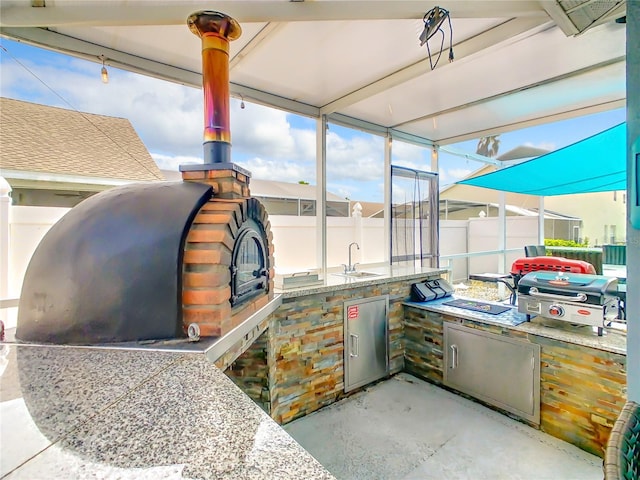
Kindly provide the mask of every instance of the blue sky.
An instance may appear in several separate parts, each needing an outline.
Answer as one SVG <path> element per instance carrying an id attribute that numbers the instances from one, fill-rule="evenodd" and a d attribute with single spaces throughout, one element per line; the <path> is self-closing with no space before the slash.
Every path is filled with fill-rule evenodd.
<path id="1" fill-rule="evenodd" d="M 160 168 L 176 170 L 179 164 L 201 162 L 202 148 L 202 94 L 200 90 L 154 79 L 108 67 L 110 82 L 104 85 L 100 78 L 101 65 L 1 38 L 0 73 L 0 96 L 103 115 L 128 118 Z M 315 120 L 247 102 L 243 110 L 238 100 L 231 99 L 232 160 L 250 170 L 255 178 L 292 182 L 305 181 L 315 184 Z M 383 138 L 330 124 L 327 136 L 327 175 L 328 189 L 338 195 L 360 201 L 382 201 Z M 618 109 L 601 113 L 501 134 L 499 155 L 521 145 L 529 145 L 552 150 L 568 145 L 625 121 L 625 109 Z M 440 153 L 440 185 L 444 186 L 459 180 L 480 167 L 480 163 Z M 393 145 L 393 163 L 423 170 L 430 170 L 430 151 L 395 141 Z M 453 145 L 457 149 L 472 153 L 476 151 L 477 139 Z"/>

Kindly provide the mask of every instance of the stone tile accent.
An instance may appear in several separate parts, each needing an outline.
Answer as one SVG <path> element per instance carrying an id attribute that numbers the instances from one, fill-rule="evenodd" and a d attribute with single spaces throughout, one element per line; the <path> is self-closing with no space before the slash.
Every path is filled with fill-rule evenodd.
<path id="1" fill-rule="evenodd" d="M 443 380 L 443 323 L 441 314 L 408 308 L 407 307 L 404 322 L 405 346 L 405 371 L 437 384 L 442 384 Z"/>
<path id="2" fill-rule="evenodd" d="M 442 325 L 444 321 L 459 323 L 471 328 L 476 328 L 496 334 L 528 341 L 541 345 L 541 430 L 577 446 L 591 453 L 602 457 L 611 428 L 626 400 L 626 356 L 582 345 L 572 344 L 495 325 L 480 324 L 472 321 L 406 306 L 405 323 L 406 348 L 405 355 L 405 371 L 437 384 L 442 384 L 443 378 Z"/>
<path id="3" fill-rule="evenodd" d="M 602 457 L 612 427 L 626 400 L 626 356 L 567 343 L 542 337 L 534 337 L 533 341 L 542 345 L 541 354 L 541 430 L 574 444 L 585 450 Z"/>
<path id="4" fill-rule="evenodd" d="M 238 357 L 224 373 L 244 392 L 257 404 L 267 412 L 270 412 L 269 383 L 269 369 L 267 359 L 267 348 L 269 341 L 267 330 L 251 344 L 247 350 Z"/>
<path id="5" fill-rule="evenodd" d="M 412 280 L 395 282 L 286 299 L 281 307 L 274 313 L 270 331 L 268 354 L 271 376 L 270 382 L 271 416 L 282 425 L 332 403 L 344 395 L 344 324 L 343 314 L 344 302 L 355 299 L 389 295 L 389 355 L 390 373 L 395 374 L 404 369 L 404 329 L 403 325 L 404 311 L 402 302 L 409 297 Z"/>

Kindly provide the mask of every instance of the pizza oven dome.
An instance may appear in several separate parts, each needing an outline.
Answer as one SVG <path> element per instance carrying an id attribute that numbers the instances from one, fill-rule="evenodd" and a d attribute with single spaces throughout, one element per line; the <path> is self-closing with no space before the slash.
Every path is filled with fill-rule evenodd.
<path id="1" fill-rule="evenodd" d="M 136 341 L 185 337 L 190 326 L 196 326 L 201 336 L 220 336 L 225 334 L 273 297 L 273 253 L 272 236 L 266 210 L 258 200 L 250 197 L 220 198 L 214 193 L 225 180 L 217 179 L 212 186 L 202 181 L 164 182 L 117 187 L 89 198 L 71 210 L 47 233 L 34 253 L 25 275 L 20 301 L 16 337 L 22 341 L 59 344 L 87 344 Z"/>

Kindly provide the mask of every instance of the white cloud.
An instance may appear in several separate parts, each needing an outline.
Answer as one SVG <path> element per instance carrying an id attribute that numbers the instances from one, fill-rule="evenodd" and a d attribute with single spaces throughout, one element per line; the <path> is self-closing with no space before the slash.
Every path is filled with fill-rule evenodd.
<path id="1" fill-rule="evenodd" d="M 453 169 L 451 169 L 447 170 L 447 173 L 451 178 L 460 179 L 467 177 L 472 171 L 471 169 L 457 168 Z"/>
<path id="2" fill-rule="evenodd" d="M 465 178 L 474 171 L 467 168 L 452 168 L 450 169 L 441 169 L 440 180 L 440 185 L 447 185 L 458 181 Z"/>
<path id="3" fill-rule="evenodd" d="M 353 200 L 354 198 L 355 189 L 349 187 L 344 185 L 336 184 L 327 184 L 327 191 L 332 193 L 342 198 L 349 199 Z"/>
<path id="4" fill-rule="evenodd" d="M 425 147 L 422 147 L 404 142 L 394 141 L 392 147 L 393 164 L 399 166 L 410 168 L 415 170 L 426 171 L 431 171 L 431 150 Z"/>
<path id="5" fill-rule="evenodd" d="M 281 157 L 290 157 L 295 151 L 296 143 L 292 135 L 286 112 L 254 104 L 247 103 L 246 109 L 240 109 L 238 103 L 234 101 L 231 105 L 231 126 L 232 142 L 235 150 L 260 156 Z"/>
<path id="6" fill-rule="evenodd" d="M 20 59 L 41 81 L 13 62 L 2 60 L 1 95 L 42 104 L 128 119 L 161 169 L 174 170 L 181 164 L 202 162 L 203 99 L 201 90 L 159 80 L 108 67 L 110 80 L 105 86 L 100 80 L 100 64 L 57 55 L 49 61 L 32 61 L 28 58 Z M 230 105 L 232 148 L 232 160 L 250 170 L 255 178 L 296 182 L 303 180 L 314 183 L 316 178 L 316 136 L 315 125 L 305 128 L 293 126 L 302 123 L 286 112 L 245 101 L 246 107 L 241 110 L 239 101 L 231 99 Z M 341 185 L 336 193 L 365 198 L 364 188 L 372 188 L 365 183 L 382 181 L 384 160 L 383 139 L 374 135 L 344 133 L 339 129 L 327 131 L 327 176 L 330 182 L 337 182 Z M 396 155 L 420 166 L 419 157 L 414 150 L 397 143 Z"/>
<path id="7" fill-rule="evenodd" d="M 313 184 L 315 177 L 315 166 L 310 166 L 302 163 L 298 163 L 291 161 L 284 161 L 276 159 L 266 159 L 258 157 L 254 157 L 248 160 L 236 162 L 241 166 L 247 169 L 251 172 L 253 177 L 266 180 L 273 180 L 296 183 L 302 180 Z"/>
<path id="8" fill-rule="evenodd" d="M 343 180 L 354 180 L 363 181 L 378 180 L 383 177 L 384 157 L 382 138 L 371 135 L 358 136 L 348 139 L 340 136 L 330 130 L 327 135 L 327 177 Z"/>
<path id="9" fill-rule="evenodd" d="M 158 166 L 162 170 L 173 170 L 177 171 L 180 165 L 189 164 L 197 164 L 202 163 L 202 157 L 180 156 L 174 156 L 154 153 L 150 154 Z"/>
<path id="10" fill-rule="evenodd" d="M 412 202 L 414 199 L 414 193 L 413 189 L 407 188 L 403 188 L 396 185 L 392 191 L 392 203 L 397 204 L 403 204 Z"/>

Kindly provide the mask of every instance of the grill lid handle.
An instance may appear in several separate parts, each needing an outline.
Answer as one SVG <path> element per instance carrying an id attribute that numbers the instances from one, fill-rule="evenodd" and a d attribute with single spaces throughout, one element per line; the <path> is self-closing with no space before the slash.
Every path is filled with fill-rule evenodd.
<path id="1" fill-rule="evenodd" d="M 569 296 L 539 292 L 538 288 L 532 286 L 529 290 L 529 295 L 539 298 L 553 300 L 573 301 L 578 302 L 585 302 L 587 299 L 587 295 L 583 293 L 578 293 L 574 296 Z"/>

